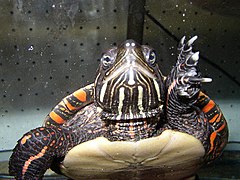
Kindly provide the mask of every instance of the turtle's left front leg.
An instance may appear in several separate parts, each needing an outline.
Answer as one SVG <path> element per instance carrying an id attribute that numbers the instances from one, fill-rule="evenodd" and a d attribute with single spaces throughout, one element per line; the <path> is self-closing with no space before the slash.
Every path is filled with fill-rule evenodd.
<path id="1" fill-rule="evenodd" d="M 228 130 L 227 123 L 220 108 L 217 106 L 218 105 L 200 90 L 202 83 L 207 82 L 211 82 L 211 78 L 203 78 L 198 69 L 199 52 L 194 53 L 192 50 L 192 46 L 193 42 L 198 38 L 195 36 L 186 43 L 184 43 L 185 37 L 183 37 L 179 45 L 179 51 L 180 51 L 177 62 L 175 66 L 168 77 L 166 84 L 168 89 L 167 92 L 166 109 L 166 113 L 167 119 L 169 123 L 170 128 L 174 129 L 191 134 L 201 141 L 206 151 L 206 161 L 211 161 L 219 157 L 223 150 L 227 142 L 228 136 Z"/>
<path id="2" fill-rule="evenodd" d="M 188 132 L 193 135 L 196 133 L 196 136 L 201 136 L 201 130 L 203 134 L 207 130 L 206 122 L 204 122 L 204 115 L 199 108 L 194 105 L 197 101 L 200 92 L 201 84 L 204 82 L 211 82 L 211 78 L 203 78 L 200 73 L 198 69 L 199 52 L 192 52 L 192 43 L 198 38 L 195 36 L 185 43 L 185 36 L 181 39 L 178 49 L 180 51 L 176 65 L 173 68 L 171 72 L 167 78 L 166 84 L 167 88 L 166 109 L 166 113 L 167 119 L 171 128 L 179 130 L 183 132 Z"/>
<path id="3" fill-rule="evenodd" d="M 172 98 L 170 97 L 173 93 L 184 102 L 185 100 L 185 103 L 189 103 L 193 102 L 197 100 L 198 94 L 200 92 L 201 84 L 204 82 L 210 82 L 213 80 L 210 78 L 203 78 L 198 68 L 199 52 L 193 52 L 192 49 L 192 45 L 197 38 L 197 36 L 195 36 L 185 43 L 185 35 L 181 40 L 179 44 L 178 51 L 179 49 L 179 54 L 177 62 L 175 66 L 168 77 L 167 84 L 168 88 L 168 98 Z"/>

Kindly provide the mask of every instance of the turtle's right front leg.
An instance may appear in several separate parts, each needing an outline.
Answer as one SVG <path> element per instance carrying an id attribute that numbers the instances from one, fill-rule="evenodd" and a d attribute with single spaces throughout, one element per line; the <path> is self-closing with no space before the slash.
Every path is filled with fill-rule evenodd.
<path id="1" fill-rule="evenodd" d="M 13 153 L 10 158 L 9 165 L 9 173 L 19 180 L 42 179 L 46 171 L 50 166 L 54 157 L 61 157 L 65 155 L 67 151 L 78 143 L 76 135 L 72 134 L 66 129 L 58 127 L 54 127 L 49 128 L 45 127 L 40 127 L 32 130 L 25 134 L 18 142 L 13 151 Z"/>

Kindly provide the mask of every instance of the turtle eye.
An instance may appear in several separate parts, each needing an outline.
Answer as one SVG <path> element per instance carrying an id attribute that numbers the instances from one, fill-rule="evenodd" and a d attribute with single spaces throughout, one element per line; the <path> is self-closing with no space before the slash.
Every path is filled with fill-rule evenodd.
<path id="1" fill-rule="evenodd" d="M 148 60 L 151 65 L 154 65 L 156 61 L 156 53 L 153 51 L 151 51 L 149 55 L 149 56 Z"/>
<path id="2" fill-rule="evenodd" d="M 108 67 L 112 64 L 113 60 L 111 56 L 104 54 L 101 59 L 101 61 L 104 67 Z"/>

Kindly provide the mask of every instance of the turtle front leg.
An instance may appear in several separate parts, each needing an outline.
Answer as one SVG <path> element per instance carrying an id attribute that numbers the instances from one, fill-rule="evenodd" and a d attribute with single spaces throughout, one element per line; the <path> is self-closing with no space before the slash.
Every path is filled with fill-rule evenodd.
<path id="1" fill-rule="evenodd" d="M 177 62 L 175 66 L 172 70 L 167 79 L 167 89 L 168 87 L 167 94 L 167 108 L 173 109 L 171 110 L 177 110 L 179 107 L 182 111 L 184 107 L 192 104 L 197 101 L 198 95 L 200 91 L 201 85 L 204 82 L 210 82 L 213 80 L 210 78 L 205 78 L 201 77 L 201 74 L 198 69 L 199 52 L 193 52 L 192 50 L 192 46 L 193 42 L 197 39 L 197 36 L 192 37 L 185 45 L 185 37 L 182 38 L 179 44 L 178 50 L 180 51 Z M 171 103 L 173 102 L 177 102 L 177 104 L 181 104 L 180 107 L 174 106 L 175 105 Z"/>
<path id="2" fill-rule="evenodd" d="M 50 166 L 52 162 L 54 157 L 61 157 L 65 155 L 69 148 L 71 148 L 77 144 L 77 139 L 74 134 L 69 133 L 67 129 L 56 127 L 47 128 L 43 127 L 39 127 L 30 131 L 23 136 L 18 142 L 13 151 L 13 153 L 10 158 L 9 165 L 9 173 L 19 180 L 38 179 L 42 179 L 46 171 Z"/>
<path id="3" fill-rule="evenodd" d="M 167 78 L 166 85 L 167 89 L 166 102 L 166 117 L 168 121 L 168 125 L 171 129 L 175 129 L 179 131 L 187 133 L 192 135 L 198 139 L 203 143 L 207 141 L 206 140 L 210 132 L 207 120 L 206 122 L 204 111 L 203 113 L 200 108 L 196 107 L 196 103 L 198 100 L 199 95 L 201 86 L 203 82 L 211 82 L 211 78 L 203 78 L 200 73 L 198 69 L 199 52 L 192 52 L 192 43 L 198 38 L 195 36 L 185 43 L 185 38 L 184 36 L 180 42 L 178 50 L 180 51 L 176 65 L 173 68 L 171 72 Z M 205 145 L 203 146 L 207 149 Z"/>
<path id="4" fill-rule="evenodd" d="M 228 130 L 227 123 L 220 109 L 213 100 L 211 100 L 208 96 L 201 92 L 201 87 L 202 83 L 206 82 L 210 82 L 213 80 L 210 78 L 203 78 L 200 73 L 198 69 L 199 52 L 192 52 L 192 44 L 198 38 L 195 36 L 191 39 L 185 43 L 185 38 L 184 36 L 180 42 L 178 50 L 180 51 L 177 62 L 175 66 L 172 70 L 167 79 L 166 85 L 167 87 L 166 114 L 169 124 L 172 129 L 177 129 L 180 131 L 188 133 L 194 136 L 202 142 L 205 148 L 206 152 L 205 161 L 211 162 L 215 159 L 220 156 L 227 142 L 228 138 Z"/>

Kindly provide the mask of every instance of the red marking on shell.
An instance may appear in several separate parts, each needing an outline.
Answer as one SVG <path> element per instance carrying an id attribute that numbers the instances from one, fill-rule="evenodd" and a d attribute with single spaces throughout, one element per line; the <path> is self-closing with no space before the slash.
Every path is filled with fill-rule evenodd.
<path id="1" fill-rule="evenodd" d="M 222 118 L 222 113 L 220 111 L 219 116 L 216 120 L 216 122 L 220 122 L 220 121 Z"/>
<path id="2" fill-rule="evenodd" d="M 76 98 L 82 102 L 85 102 L 87 98 L 87 93 L 82 89 L 78 89 L 80 90 L 75 91 L 73 94 Z"/>
<path id="3" fill-rule="evenodd" d="M 209 154 L 213 151 L 215 146 L 214 142 L 217 136 L 217 133 L 223 130 L 226 126 L 226 122 L 224 120 L 224 122 L 221 126 L 220 128 L 213 132 L 210 136 L 210 149 L 208 153 Z"/>
<path id="4" fill-rule="evenodd" d="M 63 124 L 65 121 L 65 119 L 64 119 L 55 112 L 53 111 L 51 111 L 49 115 L 52 120 L 54 121 L 58 124 Z"/>
<path id="5" fill-rule="evenodd" d="M 219 114 L 216 114 L 213 118 L 209 120 L 210 123 L 214 123 L 217 119 L 218 117 L 219 119 Z"/>
<path id="6" fill-rule="evenodd" d="M 213 107 L 214 109 L 215 104 L 213 100 L 210 100 L 207 105 L 205 105 L 203 109 L 201 110 L 205 113 L 209 112 Z"/>
<path id="7" fill-rule="evenodd" d="M 77 109 L 77 107 L 72 106 L 68 100 L 66 99 L 68 98 L 64 98 L 63 100 L 64 104 L 63 102 L 64 106 L 68 107 L 66 108 L 69 109 L 71 111 L 73 111 Z"/>

